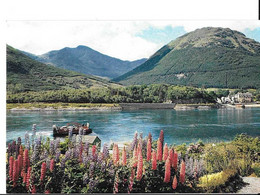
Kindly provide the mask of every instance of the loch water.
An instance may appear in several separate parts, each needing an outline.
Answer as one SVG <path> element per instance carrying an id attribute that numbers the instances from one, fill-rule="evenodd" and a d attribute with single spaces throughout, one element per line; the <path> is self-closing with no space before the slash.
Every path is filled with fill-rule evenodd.
<path id="1" fill-rule="evenodd" d="M 143 137 L 146 137 L 150 131 L 154 139 L 158 139 L 161 128 L 164 130 L 165 140 L 168 144 L 194 143 L 201 139 L 204 142 L 216 142 L 232 140 L 237 134 L 245 133 L 254 136 L 260 136 L 260 108 L 248 108 L 244 109 L 220 109 L 198 110 L 145 110 L 123 111 L 22 111 L 8 111 L 6 116 L 7 120 L 6 144 L 20 136 L 24 141 L 24 135 L 27 131 L 31 134 L 32 125 L 37 123 L 37 134 L 39 135 L 52 137 L 52 125 L 63 126 L 70 122 L 86 123 L 88 122 L 93 130 L 93 135 L 97 135 L 102 140 L 102 144 L 114 142 L 124 142 L 132 140 L 135 131 L 143 133 Z"/>

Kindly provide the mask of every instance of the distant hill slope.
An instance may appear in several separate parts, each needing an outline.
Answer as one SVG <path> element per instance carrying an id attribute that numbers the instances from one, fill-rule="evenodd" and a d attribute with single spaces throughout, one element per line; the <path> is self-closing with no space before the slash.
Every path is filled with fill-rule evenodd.
<path id="1" fill-rule="evenodd" d="M 206 28 L 198 29 L 180 37 L 161 48 L 143 64 L 131 71 L 113 80 L 119 82 L 125 85 L 136 84 L 142 84 L 161 83 L 187 85 L 213 87 L 244 88 L 260 88 L 260 43 L 245 37 L 245 35 L 239 32 L 224 28 L 213 28 L 210 27 Z"/>
<path id="2" fill-rule="evenodd" d="M 75 89 L 79 88 L 100 87 L 106 87 L 116 85 L 111 83 L 106 80 L 97 77 L 91 76 L 86 75 L 71 71 L 65 70 L 48 65 L 44 64 L 34 60 L 22 53 L 18 50 L 7 45 L 7 92 L 35 91 L 46 90 L 53 90 L 75 88 Z"/>
<path id="3" fill-rule="evenodd" d="M 58 67 L 86 74 L 96 75 L 101 77 L 114 78 L 119 76 L 133 69 L 141 64 L 146 61 L 146 59 L 142 59 L 134 61 L 123 61 L 119 59 L 108 56 L 98 52 L 86 46 L 79 46 L 75 48 L 69 48 L 67 47 L 60 50 L 51 51 L 42 55 L 37 56 L 26 52 L 23 53 L 38 61 Z"/>

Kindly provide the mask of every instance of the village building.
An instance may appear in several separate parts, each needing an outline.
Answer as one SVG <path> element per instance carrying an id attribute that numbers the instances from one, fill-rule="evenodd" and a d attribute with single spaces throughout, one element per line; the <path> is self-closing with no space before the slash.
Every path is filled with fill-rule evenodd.
<path id="1" fill-rule="evenodd" d="M 96 145 L 98 149 L 99 148 L 100 150 L 101 146 L 101 141 L 99 137 L 97 136 L 83 135 L 82 138 L 82 142 L 85 143 L 87 142 L 91 145 Z"/>
<path id="2" fill-rule="evenodd" d="M 247 103 L 252 102 L 253 95 L 252 94 L 252 93 L 247 92 L 245 93 L 239 93 L 235 94 L 234 99 L 235 97 L 235 102 L 242 103 Z"/>
<path id="3" fill-rule="evenodd" d="M 234 95 L 229 95 L 226 97 L 221 97 L 221 99 L 217 99 L 217 103 L 218 102 L 225 104 L 243 103 L 249 103 L 253 101 L 253 97 L 252 93 L 246 92 L 247 93 L 242 93 L 240 92 Z"/>

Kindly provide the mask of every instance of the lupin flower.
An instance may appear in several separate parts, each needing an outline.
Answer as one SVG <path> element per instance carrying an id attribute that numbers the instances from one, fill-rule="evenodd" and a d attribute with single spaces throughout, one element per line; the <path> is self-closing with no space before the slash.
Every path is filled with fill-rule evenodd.
<path id="1" fill-rule="evenodd" d="M 185 163 L 182 159 L 180 171 L 180 183 L 183 184 L 184 184 L 185 180 Z"/>
<path id="2" fill-rule="evenodd" d="M 16 156 L 15 154 L 16 158 L 18 158 L 19 152 L 19 148 L 21 147 L 17 144 L 16 144 L 15 148 L 15 152 Z"/>
<path id="3" fill-rule="evenodd" d="M 106 170 L 106 162 L 103 161 L 101 165 L 101 172 L 105 172 Z"/>
<path id="4" fill-rule="evenodd" d="M 25 173 L 26 171 L 29 166 L 29 162 L 28 149 L 26 149 L 24 150 L 23 161 L 23 166 Z"/>
<path id="5" fill-rule="evenodd" d="M 140 149 L 142 152 L 143 147 L 142 149 L 143 143 L 142 137 L 141 134 L 143 133 L 140 133 L 140 137 L 138 143 L 139 151 Z"/>
<path id="6" fill-rule="evenodd" d="M 161 139 L 158 139 L 157 144 L 157 160 L 162 161 L 162 144 L 160 140 Z"/>
<path id="7" fill-rule="evenodd" d="M 56 151 L 55 158 L 55 162 L 59 163 L 57 162 L 59 162 L 59 158 L 61 153 L 60 149 L 57 149 Z"/>
<path id="8" fill-rule="evenodd" d="M 21 146 L 21 137 L 18 137 L 17 142 L 18 145 Z"/>
<path id="9" fill-rule="evenodd" d="M 14 188 L 16 185 L 16 181 L 18 180 L 19 176 L 19 167 L 18 160 L 15 160 L 13 163 L 13 178 L 12 176 L 13 183 Z"/>
<path id="10" fill-rule="evenodd" d="M 175 190 L 177 187 L 177 179 L 175 174 L 172 185 L 173 190 Z"/>
<path id="11" fill-rule="evenodd" d="M 166 161 L 168 157 L 168 148 L 167 143 L 165 143 L 163 151 L 163 161 Z"/>
<path id="12" fill-rule="evenodd" d="M 18 168 L 19 168 L 18 172 L 20 173 L 23 167 L 23 160 L 21 155 L 19 153 L 18 158 Z"/>
<path id="13" fill-rule="evenodd" d="M 40 181 L 43 181 L 45 177 L 46 173 L 46 164 L 44 161 L 41 166 L 41 172 Z"/>
<path id="14" fill-rule="evenodd" d="M 78 144 L 72 149 L 73 153 L 72 151 L 73 157 L 73 158 L 78 159 L 80 156 L 80 149 L 78 145 Z"/>
<path id="15" fill-rule="evenodd" d="M 33 136 L 34 138 L 36 135 L 36 124 L 33 124 L 32 128 Z"/>
<path id="16" fill-rule="evenodd" d="M 103 155 L 104 159 L 107 159 L 109 156 L 109 152 L 107 144 L 104 144 L 103 147 Z"/>
<path id="17" fill-rule="evenodd" d="M 136 167 L 137 166 L 138 158 L 137 148 L 135 146 L 133 153 L 133 158 L 134 164 L 133 162 L 133 167 Z"/>
<path id="18" fill-rule="evenodd" d="M 65 164 L 67 160 L 71 158 L 71 150 L 67 150 L 65 154 L 65 157 L 62 159 L 60 167 L 61 166 L 63 169 L 65 166 Z"/>
<path id="19" fill-rule="evenodd" d="M 55 153 L 60 146 L 60 139 L 58 138 L 59 139 L 55 139 L 54 148 Z"/>
<path id="20" fill-rule="evenodd" d="M 122 165 L 125 166 L 126 166 L 126 152 L 125 145 L 122 152 Z"/>
<path id="21" fill-rule="evenodd" d="M 156 154 L 155 150 L 153 150 L 152 155 L 152 169 L 155 170 L 157 169 L 157 161 Z"/>
<path id="22" fill-rule="evenodd" d="M 88 156 L 89 150 L 89 145 L 88 141 L 86 141 L 84 147 L 84 151 Z"/>
<path id="23" fill-rule="evenodd" d="M 131 150 L 132 152 L 137 144 L 138 136 L 138 135 L 137 131 L 136 131 L 132 142 L 131 145 Z"/>
<path id="24" fill-rule="evenodd" d="M 51 140 L 49 144 L 49 151 L 51 155 L 54 155 L 55 152 L 54 147 L 54 140 Z"/>
<path id="25" fill-rule="evenodd" d="M 170 149 L 169 151 L 169 155 L 172 168 L 173 167 L 173 163 L 174 153 L 172 149 Z"/>
<path id="26" fill-rule="evenodd" d="M 171 170 L 171 165 L 170 158 L 168 157 L 165 164 L 165 171 L 164 182 L 166 183 L 170 182 Z"/>
<path id="27" fill-rule="evenodd" d="M 82 163 L 82 159 L 83 149 L 83 145 L 81 141 L 79 149 L 80 152 L 79 155 L 79 162 Z"/>
<path id="28" fill-rule="evenodd" d="M 137 154 L 140 154 L 138 153 L 142 152 L 142 148 L 141 145 L 142 145 L 140 141 L 138 144 L 137 150 Z"/>
<path id="29" fill-rule="evenodd" d="M 132 167 L 131 173 L 130 180 L 128 188 L 128 193 L 130 193 L 132 191 L 134 182 L 135 171 Z"/>
<path id="30" fill-rule="evenodd" d="M 89 156 L 85 153 L 83 153 L 82 160 L 83 163 L 86 167 L 87 165 L 89 160 Z"/>
<path id="31" fill-rule="evenodd" d="M 55 166 L 55 162 L 54 159 L 51 159 L 50 164 L 50 171 L 52 172 L 53 171 Z"/>
<path id="32" fill-rule="evenodd" d="M 143 153 L 146 154 L 147 154 L 147 140 L 146 139 L 142 141 L 142 145 Z"/>
<path id="33" fill-rule="evenodd" d="M 115 164 L 116 166 L 119 160 L 119 152 L 118 145 L 116 144 L 114 144 L 113 157 L 114 166 Z"/>
<path id="34" fill-rule="evenodd" d="M 147 161 L 150 161 L 151 159 L 151 149 L 152 149 L 151 145 L 151 141 L 148 137 L 147 150 L 147 156 L 146 154 L 147 158 Z"/>
<path id="35" fill-rule="evenodd" d="M 40 160 L 41 146 L 41 137 L 39 137 L 35 142 L 33 152 L 31 159 L 33 163 L 38 162 L 39 158 Z"/>
<path id="36" fill-rule="evenodd" d="M 72 129 L 73 131 L 72 126 L 69 130 L 68 135 L 69 140 L 73 139 L 72 138 Z"/>
<path id="37" fill-rule="evenodd" d="M 116 172 L 116 175 L 114 181 L 113 194 L 119 193 L 118 192 L 118 185 L 119 179 L 118 172 Z"/>
<path id="38" fill-rule="evenodd" d="M 13 156 L 10 156 L 9 159 L 9 176 L 11 180 L 13 176 L 13 168 L 14 160 Z"/>
<path id="39" fill-rule="evenodd" d="M 50 190 L 49 189 L 45 190 L 44 194 L 45 193 L 46 194 L 50 194 Z"/>
<path id="40" fill-rule="evenodd" d="M 96 145 L 93 145 L 92 148 L 92 156 L 94 157 L 96 154 Z"/>
<path id="41" fill-rule="evenodd" d="M 159 139 L 160 139 L 162 146 L 164 143 L 164 131 L 162 130 L 161 129 Z"/>
<path id="42" fill-rule="evenodd" d="M 139 152 L 138 158 L 137 173 L 137 177 L 136 175 L 137 180 L 139 180 L 140 181 L 142 177 L 143 165 L 143 163 L 142 152 Z"/>
<path id="43" fill-rule="evenodd" d="M 99 167 L 102 163 L 103 159 L 103 153 L 96 154 L 97 156 L 97 164 Z"/>
<path id="44" fill-rule="evenodd" d="M 40 160 L 44 160 L 48 158 L 48 151 L 47 150 L 43 150 L 45 151 L 41 154 L 40 159 Z"/>
<path id="45" fill-rule="evenodd" d="M 152 136 L 150 132 L 149 131 L 148 140 L 150 140 L 151 144 L 152 142 Z"/>
<path id="46" fill-rule="evenodd" d="M 21 175 L 23 179 L 23 183 L 26 183 L 26 174 L 22 168 Z"/>
<path id="47" fill-rule="evenodd" d="M 28 132 L 26 132 L 25 135 L 25 145 L 26 149 L 30 149 L 30 141 Z"/>
<path id="48" fill-rule="evenodd" d="M 32 194 L 35 194 L 36 192 L 36 186 L 34 184 L 31 191 Z"/>
<path id="49" fill-rule="evenodd" d="M 178 154 L 175 150 L 174 152 L 173 161 L 173 167 L 175 170 L 176 171 L 177 171 L 178 161 Z"/>
<path id="50" fill-rule="evenodd" d="M 13 140 L 11 147 L 11 153 L 13 156 L 16 150 L 16 141 Z"/>
<path id="51" fill-rule="evenodd" d="M 31 167 L 28 167 L 26 178 L 26 189 L 28 190 L 30 185 L 31 171 Z"/>
<path id="52" fill-rule="evenodd" d="M 23 149 L 22 145 L 20 145 L 19 152 L 19 153 L 23 158 Z"/>
<path id="53" fill-rule="evenodd" d="M 92 177 L 94 176 L 95 167 L 95 163 L 93 162 L 91 162 L 89 168 L 89 176 Z"/>

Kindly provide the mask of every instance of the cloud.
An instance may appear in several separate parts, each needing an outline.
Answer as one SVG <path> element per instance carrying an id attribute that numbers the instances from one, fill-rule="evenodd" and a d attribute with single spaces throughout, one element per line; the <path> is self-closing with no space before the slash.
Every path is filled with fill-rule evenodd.
<path id="1" fill-rule="evenodd" d="M 16 48 L 35 54 L 42 54 L 52 50 L 57 50 L 66 47 L 76 47 L 79 45 L 86 45 L 104 54 L 125 60 L 134 60 L 150 56 L 165 44 L 186 32 L 189 32 L 206 26 L 219 27 L 226 27 L 243 32 L 245 31 L 249 36 L 257 37 L 258 31 L 253 30 L 260 27 L 260 21 L 214 21 L 210 20 L 194 21 L 190 20 L 178 21 L 170 21 L 164 20 L 166 21 L 7 21 L 7 43 Z"/>
<path id="2" fill-rule="evenodd" d="M 139 22 L 124 22 L 116 21 L 118 22 L 92 21 L 50 21 L 46 22 L 42 21 L 32 22 L 11 21 L 7 23 L 7 31 L 8 29 L 7 43 L 16 48 L 39 55 L 47 52 L 51 50 L 57 50 L 66 47 L 76 47 L 79 45 L 86 45 L 104 54 L 126 60 L 134 60 L 145 57 L 149 57 L 152 53 L 158 49 L 158 45 L 136 36 L 134 35 L 143 28 L 145 28 L 146 24 L 141 25 Z"/>

